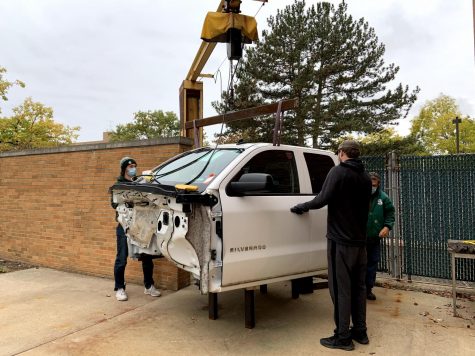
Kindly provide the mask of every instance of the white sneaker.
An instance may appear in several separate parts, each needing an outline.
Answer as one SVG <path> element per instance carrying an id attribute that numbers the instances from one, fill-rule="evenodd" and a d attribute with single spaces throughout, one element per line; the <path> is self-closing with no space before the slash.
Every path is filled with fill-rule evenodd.
<path id="1" fill-rule="evenodd" d="M 125 289 L 121 288 L 116 291 L 116 299 L 119 301 L 127 301 L 128 299 L 128 297 L 126 293 Z"/>
<path id="2" fill-rule="evenodd" d="M 157 289 L 152 285 L 149 289 L 145 288 L 144 293 L 144 294 L 151 295 L 153 297 L 159 297 L 161 294 L 159 290 Z"/>

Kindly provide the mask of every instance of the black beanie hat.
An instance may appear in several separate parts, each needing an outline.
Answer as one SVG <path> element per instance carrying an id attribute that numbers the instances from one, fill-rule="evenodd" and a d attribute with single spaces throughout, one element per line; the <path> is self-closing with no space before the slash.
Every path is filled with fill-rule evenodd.
<path id="1" fill-rule="evenodd" d="M 129 157 L 125 156 L 127 157 L 123 157 L 120 161 L 120 166 L 121 176 L 124 176 L 126 167 L 131 164 L 137 164 L 135 160 L 133 158 Z"/>

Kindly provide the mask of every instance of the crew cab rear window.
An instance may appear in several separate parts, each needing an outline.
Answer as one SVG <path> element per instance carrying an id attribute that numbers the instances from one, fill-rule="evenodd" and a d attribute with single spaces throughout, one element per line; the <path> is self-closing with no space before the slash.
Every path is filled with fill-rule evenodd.
<path id="1" fill-rule="evenodd" d="M 319 154 L 309 153 L 304 153 L 305 160 L 306 162 L 310 177 L 312 189 L 312 194 L 317 194 L 321 191 L 323 183 L 329 171 L 334 165 L 334 161 L 328 156 Z"/>
<path id="2" fill-rule="evenodd" d="M 263 173 L 270 174 L 274 181 L 274 188 L 271 192 L 265 194 L 297 194 L 300 192 L 298 176 L 294 154 L 292 151 L 275 150 L 262 152 L 253 157 L 240 171 L 233 179 L 233 181 L 238 181 L 243 174 L 250 173 Z"/>

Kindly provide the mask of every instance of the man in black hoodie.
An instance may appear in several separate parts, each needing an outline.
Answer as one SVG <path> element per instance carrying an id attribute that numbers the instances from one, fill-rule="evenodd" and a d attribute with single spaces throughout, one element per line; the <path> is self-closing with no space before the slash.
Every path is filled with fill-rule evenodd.
<path id="1" fill-rule="evenodd" d="M 326 178 L 321 191 L 313 200 L 297 205 L 291 208 L 292 213 L 302 214 L 311 209 L 318 209 L 328 205 L 327 228 L 327 239 L 328 277 L 330 294 L 334 305 L 334 318 L 336 326 L 333 336 L 321 339 L 320 343 L 326 347 L 347 350 L 354 350 L 354 345 L 352 339 L 363 344 L 369 343 L 366 325 L 366 287 L 365 283 L 366 265 L 366 229 L 371 191 L 371 180 L 359 158 L 360 152 L 360 145 L 354 140 L 345 140 L 338 148 L 339 165 L 332 168 Z M 354 327 L 350 331 L 350 316 Z"/>

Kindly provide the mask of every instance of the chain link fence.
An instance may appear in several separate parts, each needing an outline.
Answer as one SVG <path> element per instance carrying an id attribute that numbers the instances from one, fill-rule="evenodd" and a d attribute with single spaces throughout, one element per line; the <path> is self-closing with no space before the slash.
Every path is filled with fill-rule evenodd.
<path id="1" fill-rule="evenodd" d="M 396 207 L 396 222 L 390 237 L 383 240 L 382 257 L 378 270 L 389 273 L 397 278 L 417 276 L 451 279 L 450 255 L 447 250 L 447 240 L 475 240 L 475 155 L 425 156 L 398 156 L 391 154 L 386 157 L 382 156 L 361 157 L 367 171 L 376 171 L 382 178 L 382 185 Z M 475 281 L 475 260 L 459 259 L 457 263 L 457 280 Z"/>
<path id="2" fill-rule="evenodd" d="M 414 156 L 401 156 L 400 162 L 401 234 L 403 238 L 405 261 L 402 271 L 410 277 L 414 275 L 447 279 L 451 278 L 450 255 L 447 251 L 447 243 L 449 239 L 458 240 L 475 240 L 475 155 L 452 155 L 448 156 L 418 157 Z M 475 281 L 475 265 L 473 260 L 464 259 L 457 262 L 457 280 Z"/>

